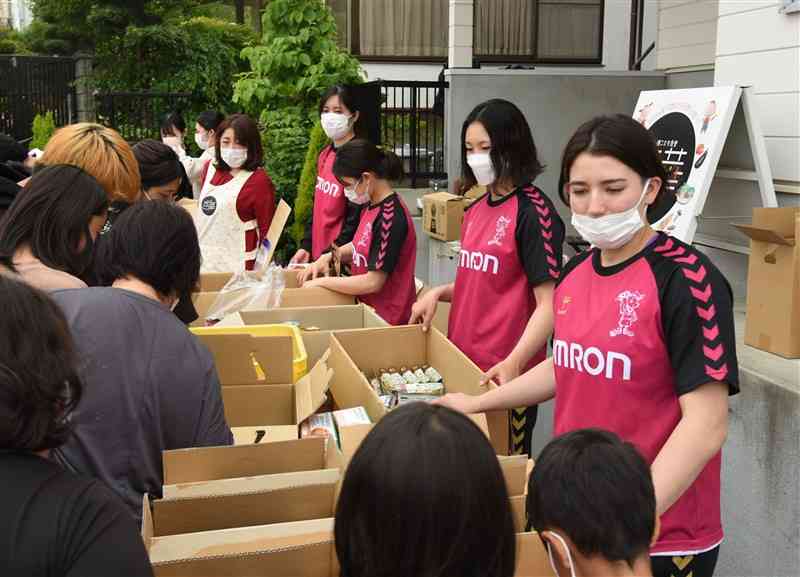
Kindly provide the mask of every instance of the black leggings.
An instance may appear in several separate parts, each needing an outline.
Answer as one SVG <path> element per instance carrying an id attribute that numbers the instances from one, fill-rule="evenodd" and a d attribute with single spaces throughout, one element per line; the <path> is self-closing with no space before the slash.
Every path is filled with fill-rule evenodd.
<path id="1" fill-rule="evenodd" d="M 712 577 L 716 566 L 719 554 L 719 546 L 704 553 L 682 557 L 655 556 L 651 557 L 652 565 L 653 577 Z"/>

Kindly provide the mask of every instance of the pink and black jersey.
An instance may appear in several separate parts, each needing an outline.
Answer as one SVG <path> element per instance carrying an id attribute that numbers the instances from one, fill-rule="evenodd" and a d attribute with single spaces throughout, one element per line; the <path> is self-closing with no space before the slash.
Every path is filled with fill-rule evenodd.
<path id="1" fill-rule="evenodd" d="M 382 318 L 392 325 L 403 325 L 408 323 L 411 315 L 411 309 L 416 297 L 414 274 L 416 257 L 416 237 L 413 222 L 406 206 L 397 194 L 392 194 L 377 205 L 371 204 L 362 211 L 359 225 L 353 240 L 353 259 L 351 267 L 351 275 L 365 274 L 369 271 L 384 271 L 388 276 L 385 283 L 378 293 L 359 297 L 360 301 L 373 307 Z"/>
<path id="2" fill-rule="evenodd" d="M 560 278 L 564 225 L 549 198 L 537 188 L 531 185 L 513 192 L 498 200 L 493 200 L 487 193 L 466 210 L 463 222 L 460 257 L 456 278 L 449 323 L 449 339 L 485 372 L 508 356 L 521 337 L 536 306 L 532 287 Z M 544 348 L 530 362 L 531 367 L 545 359 Z"/>
<path id="3" fill-rule="evenodd" d="M 651 465 L 682 417 L 679 397 L 709 382 L 725 382 L 733 395 L 739 390 L 731 286 L 704 254 L 677 240 L 660 233 L 646 249 L 622 264 L 603 268 L 596 248 L 571 259 L 555 292 L 555 325 L 553 347 L 556 383 L 554 434 L 558 435 L 580 428 L 594 427 L 612 431 L 636 446 Z M 681 498 L 663 515 L 659 540 L 652 550 L 653 555 L 700 553 L 716 546 L 723 540 L 720 512 L 720 476 L 721 454 L 716 454 Z"/>
<path id="4" fill-rule="evenodd" d="M 333 173 L 333 167 L 336 157 L 336 150 L 333 145 L 329 145 L 321 152 L 317 162 L 317 181 L 315 189 L 311 224 L 307 228 L 307 234 L 301 245 L 304 249 L 311 253 L 312 260 L 316 260 L 331 247 L 334 242 L 339 246 L 343 246 L 351 241 L 359 222 L 360 207 L 348 201 L 344 194 L 344 186 Z"/>

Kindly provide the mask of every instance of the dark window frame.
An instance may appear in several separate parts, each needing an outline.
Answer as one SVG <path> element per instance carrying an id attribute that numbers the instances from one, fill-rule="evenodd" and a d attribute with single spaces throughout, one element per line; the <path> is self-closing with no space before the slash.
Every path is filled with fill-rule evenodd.
<path id="1" fill-rule="evenodd" d="M 564 65 L 573 66 L 603 66 L 604 23 L 606 0 L 599 0 L 600 11 L 599 20 L 599 40 L 597 50 L 598 57 L 588 58 L 538 58 L 538 37 L 534 47 L 534 54 L 527 56 L 482 55 L 474 54 L 474 59 L 481 63 L 492 64 L 518 64 L 552 66 Z M 350 11 L 348 15 L 350 22 L 350 32 L 349 45 L 350 53 L 360 61 L 366 63 L 421 63 L 446 64 L 448 60 L 447 56 L 441 57 L 364 55 L 360 54 L 360 0 L 350 0 Z M 539 4 L 537 0 L 537 5 L 534 28 L 538 35 Z M 476 28 L 473 28 L 473 47 L 476 43 L 474 36 Z"/>

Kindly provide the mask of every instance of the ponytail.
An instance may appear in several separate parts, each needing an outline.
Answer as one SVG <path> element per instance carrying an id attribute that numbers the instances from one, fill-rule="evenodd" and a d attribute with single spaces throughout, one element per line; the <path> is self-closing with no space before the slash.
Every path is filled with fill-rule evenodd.
<path id="1" fill-rule="evenodd" d="M 343 177 L 358 178 L 365 172 L 374 172 L 378 178 L 394 181 L 400 181 L 404 175 L 402 160 L 394 153 L 377 147 L 369 141 L 362 139 L 355 139 L 340 147 L 337 151 L 333 169 L 334 175 L 341 180 Z"/>

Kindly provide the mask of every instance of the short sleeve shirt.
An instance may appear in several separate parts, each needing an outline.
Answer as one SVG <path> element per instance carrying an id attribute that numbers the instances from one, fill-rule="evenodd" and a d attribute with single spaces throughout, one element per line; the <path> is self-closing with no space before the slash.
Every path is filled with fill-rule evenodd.
<path id="1" fill-rule="evenodd" d="M 142 498 L 144 493 L 160 496 L 163 482 L 162 451 L 199 446 L 231 445 L 233 438 L 225 419 L 219 381 L 211 354 L 165 305 L 133 292 L 110 287 L 57 291 L 51 295 L 64 312 L 83 362 L 81 374 L 85 384 L 83 398 L 72 415 L 75 432 L 65 445 L 53 451 L 53 458 L 71 470 L 99 478 L 120 496 L 136 520 L 141 517 Z"/>
<path id="2" fill-rule="evenodd" d="M 682 417 L 679 397 L 709 382 L 727 383 L 731 394 L 738 392 L 738 376 L 731 290 L 728 282 L 704 254 L 677 240 L 660 233 L 646 249 L 620 265 L 603 268 L 596 248 L 571 259 L 555 291 L 555 325 L 553 347 L 556 382 L 554 426 L 556 436 L 579 428 L 596 427 L 614 432 L 637 447 L 649 463 L 653 462 Z M 652 553 L 696 553 L 715 547 L 723 538 L 720 516 L 720 456 L 719 452 L 706 466 L 692 485 L 662 518 L 662 531 Z"/>

